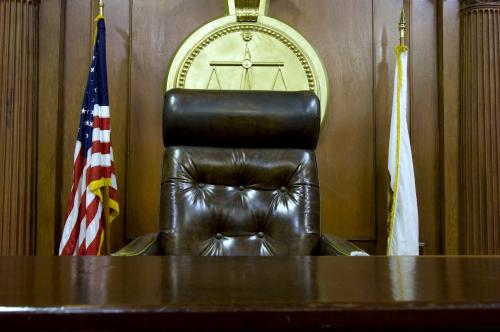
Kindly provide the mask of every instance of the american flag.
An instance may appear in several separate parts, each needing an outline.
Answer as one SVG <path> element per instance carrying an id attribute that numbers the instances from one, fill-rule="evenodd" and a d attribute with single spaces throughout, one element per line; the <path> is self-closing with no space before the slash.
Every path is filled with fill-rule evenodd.
<path id="1" fill-rule="evenodd" d="M 110 114 L 108 96 L 105 38 L 105 24 L 103 18 L 98 18 L 97 23 L 97 29 L 92 60 L 82 105 L 79 128 L 74 155 L 73 182 L 65 220 L 65 224 L 59 250 L 59 255 L 100 255 L 104 237 L 104 219 L 103 200 L 104 187 L 109 187 L 109 212 L 111 221 L 119 213 L 117 184 L 114 169 L 113 153 L 111 145 Z"/>

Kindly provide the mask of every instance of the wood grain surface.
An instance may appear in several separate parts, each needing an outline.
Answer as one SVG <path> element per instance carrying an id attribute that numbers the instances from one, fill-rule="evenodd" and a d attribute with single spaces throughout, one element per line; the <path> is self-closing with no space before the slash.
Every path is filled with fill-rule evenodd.
<path id="1" fill-rule="evenodd" d="M 449 0 L 442 2 L 438 2 L 438 33 L 439 93 L 440 156 L 441 160 L 441 227 L 442 253 L 455 255 L 460 253 L 460 154 L 460 130 L 459 117 L 460 95 L 459 89 L 460 85 L 460 39 L 459 0 Z"/>
<path id="2" fill-rule="evenodd" d="M 379 331 L 475 329 L 488 328 L 494 330 L 500 328 L 500 258 L 495 257 L 182 257 L 4 257 L 0 259 L 0 321 L 3 330 L 135 330 L 151 330 L 258 331 L 375 330 Z"/>

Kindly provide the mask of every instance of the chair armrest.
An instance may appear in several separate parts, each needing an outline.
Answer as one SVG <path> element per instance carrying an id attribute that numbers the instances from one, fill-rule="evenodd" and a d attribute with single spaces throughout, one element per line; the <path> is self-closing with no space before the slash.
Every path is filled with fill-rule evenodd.
<path id="1" fill-rule="evenodd" d="M 138 256 L 157 255 L 161 254 L 160 246 L 158 237 L 158 233 L 151 233 L 139 237 L 121 249 L 112 254 L 112 256 Z"/>
<path id="2" fill-rule="evenodd" d="M 323 234 L 320 239 L 320 251 L 322 255 L 341 256 L 369 256 L 367 253 L 347 240 L 343 239 L 332 234 Z"/>

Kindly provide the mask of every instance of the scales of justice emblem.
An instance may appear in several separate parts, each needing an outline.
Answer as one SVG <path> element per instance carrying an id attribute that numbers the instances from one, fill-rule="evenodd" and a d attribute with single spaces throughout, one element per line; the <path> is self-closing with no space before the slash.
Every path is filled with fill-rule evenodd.
<path id="1" fill-rule="evenodd" d="M 170 63 L 166 80 L 165 89 L 179 88 L 198 89 L 233 90 L 313 91 L 319 97 L 321 105 L 321 120 L 323 121 L 328 100 L 328 83 L 326 70 L 316 52 L 306 39 L 289 25 L 268 16 L 269 0 L 228 0 L 226 16 L 214 20 L 201 27 L 193 33 L 182 43 Z"/>
<path id="2" fill-rule="evenodd" d="M 207 89 L 222 89 L 221 81 L 217 72 L 217 68 L 232 67 L 241 67 L 241 77 L 240 90 L 251 90 L 254 85 L 252 78 L 252 67 L 263 67 L 276 68 L 276 74 L 270 85 L 268 90 L 279 91 L 287 91 L 286 85 L 281 68 L 284 66 L 285 62 L 262 61 L 258 62 L 252 61 L 251 53 L 248 44 L 252 38 L 252 34 L 249 30 L 241 33 L 242 38 L 245 42 L 245 49 L 243 61 L 211 61 L 210 65 L 212 69 L 207 85 Z"/>

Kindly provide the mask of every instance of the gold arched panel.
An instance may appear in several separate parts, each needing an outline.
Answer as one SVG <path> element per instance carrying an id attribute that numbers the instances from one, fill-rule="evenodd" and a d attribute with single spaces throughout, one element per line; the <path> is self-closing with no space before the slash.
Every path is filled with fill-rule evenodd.
<path id="1" fill-rule="evenodd" d="M 282 22 L 267 16 L 268 0 L 228 0 L 227 15 L 208 23 L 197 30 L 182 43 L 170 65 L 166 81 L 166 90 L 173 88 L 241 90 L 263 90 L 288 91 L 309 90 L 315 92 L 321 102 L 321 119 L 323 120 L 328 100 L 328 84 L 326 70 L 314 49 L 296 30 Z"/>

